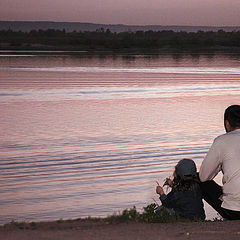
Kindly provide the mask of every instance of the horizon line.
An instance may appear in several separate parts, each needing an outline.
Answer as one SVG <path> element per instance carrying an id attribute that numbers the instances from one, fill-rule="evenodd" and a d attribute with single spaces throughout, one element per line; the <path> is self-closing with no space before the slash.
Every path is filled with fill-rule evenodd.
<path id="1" fill-rule="evenodd" d="M 142 26 L 146 27 L 149 26 L 153 26 L 172 27 L 213 27 L 217 28 L 226 27 L 240 27 L 240 25 L 179 25 L 173 24 L 169 25 L 153 24 L 132 24 L 114 23 L 103 23 L 85 22 L 67 21 L 62 21 L 44 20 L 0 20 L 0 22 L 36 22 L 55 23 L 75 23 L 86 24 L 101 25 L 120 26 L 133 26 L 131 27 L 138 26 Z"/>

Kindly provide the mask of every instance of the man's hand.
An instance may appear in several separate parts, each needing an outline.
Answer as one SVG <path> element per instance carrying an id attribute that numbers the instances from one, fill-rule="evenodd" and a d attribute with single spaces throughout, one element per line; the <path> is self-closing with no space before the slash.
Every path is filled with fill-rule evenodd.
<path id="1" fill-rule="evenodd" d="M 161 186 L 157 186 L 156 189 L 156 193 L 160 195 L 161 195 L 165 194 L 163 188 Z"/>

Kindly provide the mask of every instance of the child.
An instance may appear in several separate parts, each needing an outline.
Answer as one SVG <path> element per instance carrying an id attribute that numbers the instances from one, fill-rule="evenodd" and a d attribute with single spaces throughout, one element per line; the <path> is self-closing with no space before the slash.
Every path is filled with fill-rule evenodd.
<path id="1" fill-rule="evenodd" d="M 205 214 L 202 199 L 202 195 L 199 184 L 199 179 L 198 181 L 196 166 L 193 160 L 189 159 L 181 159 L 175 167 L 175 170 L 173 175 L 174 177 L 173 181 L 167 180 L 168 185 L 172 188 L 171 192 L 166 195 L 162 187 L 157 185 L 156 192 L 160 195 L 160 199 L 163 207 L 173 210 L 177 214 L 181 217 L 187 219 L 200 219 L 205 220 Z"/>

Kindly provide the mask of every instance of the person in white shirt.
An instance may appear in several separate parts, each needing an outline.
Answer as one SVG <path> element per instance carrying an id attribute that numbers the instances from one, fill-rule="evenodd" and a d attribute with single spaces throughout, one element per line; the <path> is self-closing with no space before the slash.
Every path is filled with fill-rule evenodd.
<path id="1" fill-rule="evenodd" d="M 225 110 L 224 117 L 224 124 L 226 133 L 217 137 L 214 141 L 200 167 L 199 176 L 201 182 L 200 186 L 202 191 L 203 197 L 224 219 L 235 220 L 240 219 L 240 105 L 232 105 Z M 222 187 L 213 181 L 214 178 L 221 170 L 223 174 Z"/>

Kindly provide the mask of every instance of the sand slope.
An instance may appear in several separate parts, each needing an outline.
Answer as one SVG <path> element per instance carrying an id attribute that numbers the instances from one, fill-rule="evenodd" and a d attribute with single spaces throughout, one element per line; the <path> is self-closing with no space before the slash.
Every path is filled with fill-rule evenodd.
<path id="1" fill-rule="evenodd" d="M 77 239 L 86 240 L 100 239 L 108 240 L 112 239 L 116 240 L 120 239 L 129 240 L 127 239 L 148 240 L 153 240 L 162 239 L 166 240 L 177 239 L 200 239 L 209 240 L 216 239 L 227 240 L 240 239 L 240 221 L 207 222 L 189 222 L 185 223 L 181 222 L 175 223 L 156 223 L 152 224 L 131 222 L 127 223 L 109 224 L 105 222 L 81 221 L 74 222 L 67 222 L 59 223 L 55 222 L 43 223 L 38 223 L 34 226 L 28 225 L 26 228 L 20 229 L 16 226 L 11 225 L 0 228 L 0 239 L 9 240 L 48 240 L 52 239 L 61 240 L 69 239 L 73 240 Z"/>

